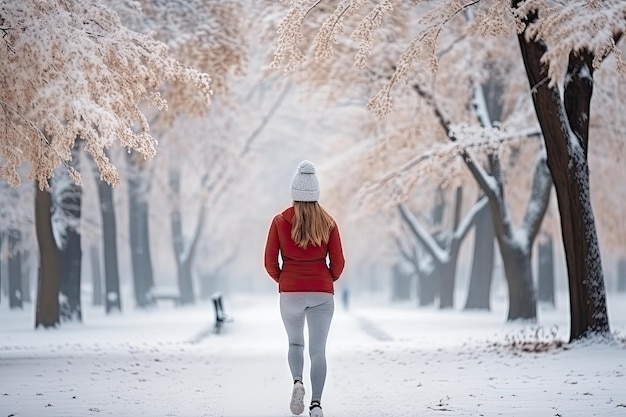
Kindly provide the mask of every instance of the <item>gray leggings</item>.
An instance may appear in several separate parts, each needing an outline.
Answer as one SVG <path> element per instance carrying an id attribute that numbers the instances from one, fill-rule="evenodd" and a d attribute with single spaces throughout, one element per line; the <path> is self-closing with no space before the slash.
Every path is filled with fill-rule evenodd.
<path id="1" fill-rule="evenodd" d="M 288 360 L 293 379 L 302 381 L 304 358 L 304 322 L 306 317 L 309 335 L 309 353 L 311 361 L 311 368 L 310 372 L 312 391 L 312 401 L 320 401 L 325 381 L 327 368 L 326 363 L 325 350 L 328 333 L 334 310 L 334 299 L 333 294 L 317 292 L 282 292 L 280 296 L 280 307 L 281 315 L 287 334 L 289 342 Z"/>

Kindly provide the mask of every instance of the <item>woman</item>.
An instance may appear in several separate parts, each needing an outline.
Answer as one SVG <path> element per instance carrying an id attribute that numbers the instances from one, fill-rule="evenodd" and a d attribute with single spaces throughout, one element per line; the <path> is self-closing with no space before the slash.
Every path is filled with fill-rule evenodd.
<path id="1" fill-rule="evenodd" d="M 300 163 L 291 183 L 291 195 L 293 205 L 274 217 L 270 227 L 265 250 L 265 267 L 269 275 L 277 282 L 280 295 L 280 312 L 289 340 L 288 361 L 294 383 L 290 405 L 291 412 L 297 416 L 304 411 L 304 398 L 305 392 L 303 383 L 304 341 L 303 331 L 305 319 L 308 325 L 311 370 L 310 375 L 312 391 L 310 410 L 310 417 L 323 417 L 321 398 L 326 376 L 325 346 L 334 309 L 333 284 L 340 276 L 345 264 L 338 227 L 333 218 L 318 204 L 319 184 L 313 163 L 305 160 Z M 282 265 L 278 263 L 280 254 Z"/>

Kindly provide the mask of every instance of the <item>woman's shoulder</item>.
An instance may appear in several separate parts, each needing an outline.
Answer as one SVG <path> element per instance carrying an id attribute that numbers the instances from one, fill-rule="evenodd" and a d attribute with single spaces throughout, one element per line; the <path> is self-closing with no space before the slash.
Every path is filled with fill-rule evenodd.
<path id="1" fill-rule="evenodd" d="M 274 222 L 280 222 L 285 221 L 291 224 L 294 216 L 294 209 L 292 206 L 287 208 L 281 212 L 275 215 L 273 219 Z"/>

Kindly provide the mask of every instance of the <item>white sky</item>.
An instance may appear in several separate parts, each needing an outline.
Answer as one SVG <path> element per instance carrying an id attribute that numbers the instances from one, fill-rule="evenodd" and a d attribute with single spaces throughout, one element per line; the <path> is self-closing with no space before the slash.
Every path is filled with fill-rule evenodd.
<path id="1" fill-rule="evenodd" d="M 36 417 L 53 416 L 169 416 L 288 417 L 291 382 L 286 359 L 287 339 L 278 314 L 277 295 L 233 295 L 226 299 L 225 308 L 234 318 L 222 335 L 204 334 L 213 321 L 212 307 L 209 303 L 177 309 L 166 304 L 151 313 L 128 309 L 121 315 L 106 317 L 100 309 L 86 308 L 83 325 L 64 325 L 59 330 L 33 331 L 33 312 L 30 305 L 23 311 L 9 311 L 4 299 L 0 309 L 0 416 Z M 328 344 L 328 376 L 323 399 L 324 411 L 328 417 L 499 416 L 626 416 L 626 351 L 625 344 L 586 346 L 540 354 L 521 353 L 497 346 L 508 338 L 520 338 L 523 331 L 531 332 L 536 326 L 504 323 L 506 301 L 496 296 L 492 313 L 465 313 L 455 310 L 441 312 L 431 308 L 417 309 L 411 304 L 389 305 L 382 296 L 355 299 L 349 312 L 344 312 L 336 296 L 336 311 Z M 556 325 L 558 337 L 566 338 L 569 330 L 567 304 L 561 293 L 556 310 L 540 309 L 540 325 L 547 332 Z M 609 294 L 609 306 L 612 328 L 623 336 L 626 330 L 626 295 Z M 308 377 L 304 377 L 309 396 Z"/>

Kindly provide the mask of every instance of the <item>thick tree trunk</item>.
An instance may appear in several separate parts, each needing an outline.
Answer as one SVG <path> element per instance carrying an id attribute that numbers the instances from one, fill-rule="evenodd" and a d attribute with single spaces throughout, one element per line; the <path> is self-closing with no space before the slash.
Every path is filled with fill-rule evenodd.
<path id="1" fill-rule="evenodd" d="M 508 321 L 523 319 L 531 320 L 535 320 L 537 316 L 536 306 L 537 304 L 534 288 L 530 255 L 513 242 L 508 242 L 500 241 L 501 253 L 503 260 L 508 287 L 509 303 Z"/>
<path id="2" fill-rule="evenodd" d="M 489 205 L 486 205 L 477 215 L 475 227 L 474 255 L 473 259 L 467 298 L 465 306 L 465 310 L 490 310 L 490 298 L 494 264 L 495 236 L 491 213 Z"/>
<path id="3" fill-rule="evenodd" d="M 9 307 L 12 309 L 23 309 L 22 278 L 22 259 L 21 252 L 19 247 L 21 242 L 21 232 L 17 229 L 10 229 L 7 234 L 8 240 L 9 259 L 8 260 L 8 281 Z"/>
<path id="4" fill-rule="evenodd" d="M 148 200 L 150 185 L 149 181 L 145 178 L 141 169 L 136 162 L 137 155 L 131 152 L 128 156 L 128 162 L 131 169 L 128 182 L 129 208 L 129 229 L 135 300 L 137 306 L 141 308 L 154 305 L 152 294 L 154 283 L 149 234 L 149 209 Z"/>
<path id="5" fill-rule="evenodd" d="M 519 33 L 518 38 L 536 112 L 545 141 L 549 166 L 555 187 L 558 200 L 570 291 L 571 341 L 594 335 L 611 336 L 606 303 L 606 294 L 599 245 L 591 202 L 589 183 L 589 170 L 587 159 L 588 124 L 581 119 L 589 119 L 589 103 L 591 98 L 593 66 L 587 64 L 592 55 L 582 50 L 570 57 L 564 103 L 556 86 L 550 87 L 547 81 L 547 68 L 540 61 L 546 50 L 545 44 L 536 40 L 525 40 L 525 33 Z M 537 16 L 531 16 L 526 23 L 534 21 Z M 513 7 L 521 1 L 513 0 Z"/>
<path id="6" fill-rule="evenodd" d="M 35 199 L 35 221 L 36 231 L 40 254 L 35 321 L 35 328 L 42 326 L 46 328 L 55 327 L 59 324 L 59 291 L 60 273 L 61 269 L 59 252 L 54 238 L 51 217 L 52 200 L 50 192 L 46 190 L 42 191 L 37 187 Z"/>
<path id="7" fill-rule="evenodd" d="M 91 272 L 93 289 L 92 294 L 92 306 L 102 306 L 104 298 L 103 294 L 100 255 L 100 251 L 98 245 L 92 245 L 90 248 Z"/>
<path id="8" fill-rule="evenodd" d="M 114 311 L 121 311 L 121 300 L 117 253 L 117 244 L 116 221 L 112 190 L 111 186 L 103 181 L 98 181 L 98 187 L 102 217 L 105 282 L 105 311 L 108 314 Z"/>
<path id="9" fill-rule="evenodd" d="M 62 322 L 77 321 L 82 323 L 81 292 L 81 279 L 82 257 L 80 226 L 82 195 L 82 188 L 74 184 L 65 172 L 63 189 L 58 190 L 61 194 L 61 205 L 59 209 L 64 211 L 64 217 L 71 220 L 72 224 L 65 224 L 64 237 L 60 247 L 61 268 L 60 295 L 60 318 Z M 73 148 L 74 164 L 78 157 L 77 151 Z"/>
<path id="10" fill-rule="evenodd" d="M 552 235 L 546 234 L 544 238 L 538 243 L 538 298 L 540 302 L 548 303 L 553 306 L 555 305 L 555 293 L 554 270 L 554 255 Z"/>

